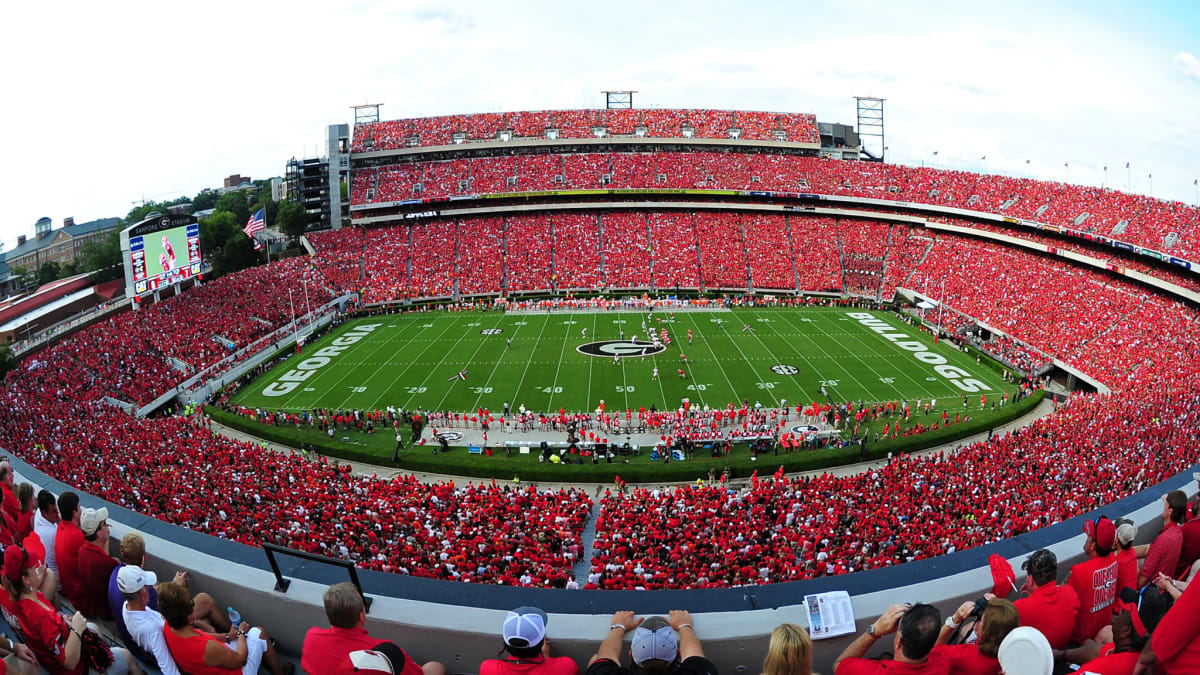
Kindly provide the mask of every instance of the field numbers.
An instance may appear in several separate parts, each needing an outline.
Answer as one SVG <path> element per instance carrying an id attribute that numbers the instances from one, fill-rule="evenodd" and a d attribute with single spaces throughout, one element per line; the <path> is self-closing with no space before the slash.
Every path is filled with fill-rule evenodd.
<path id="1" fill-rule="evenodd" d="M 635 387 L 631 385 L 617 385 L 616 388 L 617 393 L 635 393 Z"/>
<path id="2" fill-rule="evenodd" d="M 939 380 L 935 377 L 931 377 L 926 377 L 925 380 L 927 381 L 936 382 Z"/>
<path id="3" fill-rule="evenodd" d="M 352 392 L 357 393 L 362 393 L 366 391 L 366 387 L 364 386 L 355 386 L 357 387 L 352 387 L 350 388 Z"/>
<path id="4" fill-rule="evenodd" d="M 489 394 L 493 393 L 493 387 L 472 387 L 471 389 L 474 393 L 479 394 Z"/>
<path id="5" fill-rule="evenodd" d="M 479 322 L 472 322 L 467 324 L 466 325 L 466 326 L 471 327 L 477 327 L 483 325 Z"/>
<path id="6" fill-rule="evenodd" d="M 621 319 L 617 319 L 612 321 L 613 324 L 622 324 L 626 323 L 626 321 Z"/>
<path id="7" fill-rule="evenodd" d="M 433 324 L 432 323 L 429 323 L 421 325 L 421 328 L 432 328 L 433 326 Z"/>
<path id="8" fill-rule="evenodd" d="M 577 323 L 576 321 L 572 320 L 565 320 L 561 323 L 564 325 L 573 325 Z"/>
<path id="9" fill-rule="evenodd" d="M 691 384 L 687 386 L 687 390 L 692 391 L 702 392 L 707 390 L 708 386 L 707 384 Z"/>
<path id="10" fill-rule="evenodd" d="M 317 390 L 313 387 L 307 387 L 303 389 L 303 391 L 308 392 L 316 391 Z"/>
<path id="11" fill-rule="evenodd" d="M 880 376 L 879 381 L 884 384 L 894 384 L 894 378 L 888 377 L 881 377 Z"/>
<path id="12" fill-rule="evenodd" d="M 514 326 L 525 326 L 529 324 L 525 321 L 518 321 L 513 323 Z"/>
<path id="13" fill-rule="evenodd" d="M 410 394 L 421 394 L 426 393 L 427 389 L 425 386 L 419 386 L 415 387 L 406 387 L 407 393 Z"/>
<path id="14" fill-rule="evenodd" d="M 819 385 L 823 387 L 837 387 L 839 384 L 839 380 L 820 380 Z"/>
<path id="15" fill-rule="evenodd" d="M 756 319 L 756 321 L 761 322 L 770 322 L 770 318 L 760 317 Z"/>
<path id="16" fill-rule="evenodd" d="M 563 388 L 558 386 L 554 387 L 545 387 L 540 390 L 544 393 L 551 394 L 551 393 L 555 394 L 559 394 L 563 392 Z"/>
<path id="17" fill-rule="evenodd" d="M 775 382 L 758 382 L 756 384 L 757 388 L 762 389 L 771 389 L 775 388 L 776 384 Z"/>
<path id="18" fill-rule="evenodd" d="M 811 318 L 803 317 L 798 320 L 802 322 L 811 323 L 813 320 Z"/>

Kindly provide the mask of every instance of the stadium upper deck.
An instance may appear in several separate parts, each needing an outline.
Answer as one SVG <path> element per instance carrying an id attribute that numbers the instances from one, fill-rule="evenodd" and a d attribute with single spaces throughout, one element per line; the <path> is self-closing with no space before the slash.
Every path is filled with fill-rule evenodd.
<path id="1" fill-rule="evenodd" d="M 737 111 L 698 109 L 601 109 L 468 114 L 374 122 L 356 125 L 351 153 L 363 153 L 417 147 L 433 147 L 472 142 L 519 140 L 558 140 L 604 138 L 624 136 L 632 138 L 727 139 L 818 144 L 819 134 L 815 116 L 810 114 L 754 111 Z"/>

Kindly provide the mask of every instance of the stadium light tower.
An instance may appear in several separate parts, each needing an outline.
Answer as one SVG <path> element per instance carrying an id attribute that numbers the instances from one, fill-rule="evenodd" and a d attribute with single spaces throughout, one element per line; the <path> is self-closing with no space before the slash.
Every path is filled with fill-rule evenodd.
<path id="1" fill-rule="evenodd" d="M 873 97 L 862 97 L 856 96 L 857 122 L 857 131 L 861 143 L 867 137 L 878 138 L 878 155 L 876 156 L 864 146 L 864 151 L 867 155 L 875 157 L 880 162 L 884 162 L 887 149 L 884 131 L 884 103 L 886 99 Z"/>
<path id="2" fill-rule="evenodd" d="M 606 109 L 633 109 L 633 93 L 639 93 L 635 90 L 605 90 L 601 92 L 605 94 L 606 102 Z"/>

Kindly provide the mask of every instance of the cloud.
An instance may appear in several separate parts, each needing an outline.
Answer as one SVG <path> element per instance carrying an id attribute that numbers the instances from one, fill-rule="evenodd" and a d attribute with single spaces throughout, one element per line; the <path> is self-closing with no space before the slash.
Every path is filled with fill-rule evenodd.
<path id="1" fill-rule="evenodd" d="M 1184 74 L 1193 79 L 1200 81 L 1200 60 L 1190 52 L 1183 51 L 1176 54 L 1173 60 L 1176 65 Z"/>

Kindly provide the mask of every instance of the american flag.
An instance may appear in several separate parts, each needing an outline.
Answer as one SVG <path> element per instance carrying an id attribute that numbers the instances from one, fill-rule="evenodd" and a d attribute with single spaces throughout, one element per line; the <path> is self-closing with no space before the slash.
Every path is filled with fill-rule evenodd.
<path id="1" fill-rule="evenodd" d="M 243 230 L 248 237 L 252 237 L 257 232 L 265 229 L 265 209 L 260 209 L 251 216 Z"/>

